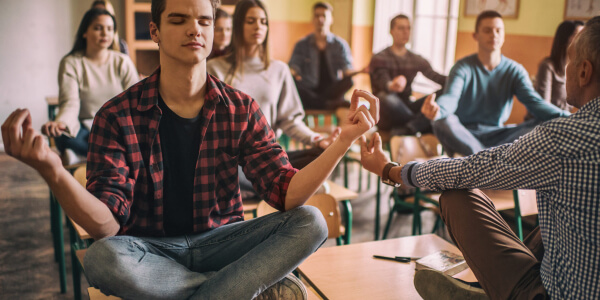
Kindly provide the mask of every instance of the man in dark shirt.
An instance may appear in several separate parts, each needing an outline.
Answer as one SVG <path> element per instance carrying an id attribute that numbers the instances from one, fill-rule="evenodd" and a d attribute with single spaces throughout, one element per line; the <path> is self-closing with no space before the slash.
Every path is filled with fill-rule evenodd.
<path id="1" fill-rule="evenodd" d="M 328 176 L 352 143 L 378 122 L 378 98 L 364 91 L 354 91 L 347 122 L 339 136 L 315 161 L 299 171 L 290 165 L 286 154 L 275 141 L 275 137 L 255 100 L 206 73 L 206 59 L 212 46 L 214 9 L 218 6 L 218 0 L 152 0 L 151 37 L 159 46 L 161 66 L 154 73 L 106 103 L 97 114 L 90 134 L 86 190 L 63 168 L 59 157 L 48 148 L 41 135 L 32 129 L 30 112 L 20 109 L 12 113 L 2 126 L 2 136 L 7 153 L 35 168 L 46 181 L 67 214 L 96 240 L 87 251 L 83 264 L 90 284 L 105 293 L 129 299 L 251 299 L 258 296 L 278 298 L 281 293 L 294 295 L 295 299 L 306 297 L 306 292 L 298 278 L 287 275 L 324 242 L 327 232 L 326 223 L 317 208 L 302 206 Z M 282 212 L 243 222 L 243 212 L 238 179 L 238 165 L 242 166 L 245 173 L 265 201 Z M 359 96 L 370 102 L 370 109 L 358 105 Z"/>
<path id="2" fill-rule="evenodd" d="M 393 44 L 389 47 L 374 55 L 371 61 L 369 68 L 373 93 L 381 99 L 382 112 L 381 121 L 377 126 L 383 130 L 401 129 L 402 133 L 413 134 L 417 132 L 431 131 L 430 121 L 419 112 L 425 98 L 412 102 L 412 82 L 419 72 L 431 80 L 443 86 L 447 77 L 434 71 L 428 61 L 421 56 L 414 53 L 407 49 L 406 44 L 410 41 L 411 25 L 407 15 L 398 15 L 391 20 L 390 27 L 390 33 L 393 39 Z"/>
<path id="3" fill-rule="evenodd" d="M 353 86 L 352 75 L 358 73 L 353 70 L 350 48 L 345 40 L 330 32 L 333 21 L 332 13 L 333 9 L 329 3 L 323 2 L 316 2 L 313 7 L 313 20 L 314 32 L 297 42 L 289 62 L 290 70 L 294 78 L 304 109 L 334 109 L 338 107 L 348 106 L 348 102 L 342 97 Z"/>

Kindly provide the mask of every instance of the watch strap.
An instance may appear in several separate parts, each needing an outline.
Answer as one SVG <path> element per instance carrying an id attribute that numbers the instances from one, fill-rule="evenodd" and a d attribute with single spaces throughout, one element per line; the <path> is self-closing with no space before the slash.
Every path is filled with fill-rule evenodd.
<path id="1" fill-rule="evenodd" d="M 398 164 L 393 162 L 389 162 L 391 163 L 387 163 L 384 168 L 382 174 L 382 180 L 385 181 L 389 181 L 389 172 L 394 166 L 398 166 Z"/>

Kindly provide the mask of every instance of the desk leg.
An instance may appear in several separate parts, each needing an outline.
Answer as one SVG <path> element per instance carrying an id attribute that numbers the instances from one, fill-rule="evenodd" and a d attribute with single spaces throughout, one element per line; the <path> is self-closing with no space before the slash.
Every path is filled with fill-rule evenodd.
<path id="1" fill-rule="evenodd" d="M 351 235 L 352 229 L 353 215 L 352 208 L 351 204 L 349 200 L 344 200 L 340 202 L 343 204 L 346 216 L 346 220 L 345 233 L 344 238 L 346 246 L 347 245 L 351 243 Z"/>
<path id="2" fill-rule="evenodd" d="M 375 216 L 375 232 L 374 237 L 375 240 L 379 240 L 380 224 L 380 204 L 381 190 L 380 179 L 378 176 L 377 181 L 376 199 Z"/>

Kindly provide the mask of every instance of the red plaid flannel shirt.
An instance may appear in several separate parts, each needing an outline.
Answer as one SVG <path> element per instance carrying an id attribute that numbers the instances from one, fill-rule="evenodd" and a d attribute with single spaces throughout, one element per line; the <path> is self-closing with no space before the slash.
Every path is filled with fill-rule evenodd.
<path id="1" fill-rule="evenodd" d="M 238 164 L 242 166 L 245 173 L 261 196 L 271 205 L 280 210 L 284 210 L 284 203 L 289 183 L 297 170 L 290 165 L 287 155 L 277 143 L 275 136 L 255 101 L 249 96 L 208 75 L 205 103 L 202 109 L 202 135 L 195 175 L 193 200 L 193 230 L 198 233 L 230 223 L 243 220 L 243 210 L 238 178 Z M 158 128 L 162 113 L 158 106 L 158 91 L 160 72 L 159 68 L 154 74 L 134 85 L 105 104 L 96 115 L 90 135 L 87 168 L 88 190 L 109 207 L 121 225 L 120 234 L 140 236 L 164 236 L 163 221 L 163 167 L 159 132 Z"/>

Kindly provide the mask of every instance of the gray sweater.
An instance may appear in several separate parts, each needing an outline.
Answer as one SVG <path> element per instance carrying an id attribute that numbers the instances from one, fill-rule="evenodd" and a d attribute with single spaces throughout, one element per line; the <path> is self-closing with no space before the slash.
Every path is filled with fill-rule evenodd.
<path id="1" fill-rule="evenodd" d="M 318 134 L 307 127 L 303 120 L 305 114 L 298 93 L 287 64 L 276 60 L 271 60 L 269 67 L 266 71 L 262 62 L 259 57 L 246 59 L 240 73 L 226 83 L 254 98 L 259 105 L 270 125 L 279 138 L 282 132 L 294 139 L 309 145 Z M 225 82 L 225 77 L 231 66 L 222 56 L 207 62 L 207 72 Z"/>
<path id="2" fill-rule="evenodd" d="M 72 136 L 76 136 L 80 128 L 80 121 L 90 130 L 95 113 L 109 100 L 119 94 L 139 80 L 138 73 L 131 59 L 126 55 L 110 50 L 107 60 L 103 65 L 97 65 L 89 60 L 81 53 L 66 56 L 60 62 L 58 78 L 59 86 L 59 110 L 56 120 L 66 124 L 68 133 Z"/>

